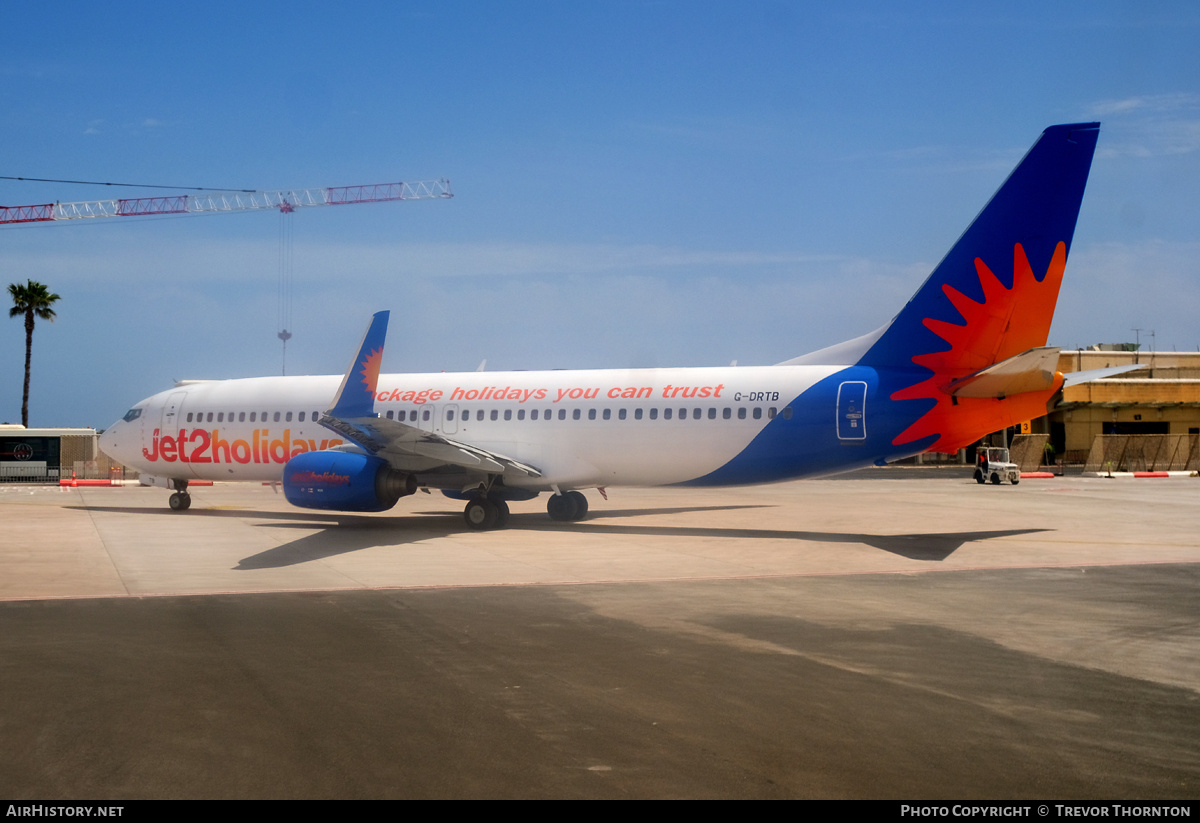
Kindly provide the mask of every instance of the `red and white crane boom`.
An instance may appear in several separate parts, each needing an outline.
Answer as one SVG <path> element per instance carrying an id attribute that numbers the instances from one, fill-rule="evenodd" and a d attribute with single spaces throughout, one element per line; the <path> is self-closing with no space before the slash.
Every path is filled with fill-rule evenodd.
<path id="1" fill-rule="evenodd" d="M 161 196 L 5 207 L 0 205 L 0 224 L 25 223 L 111 217 L 125 217 L 182 214 L 206 214 L 252 210 L 275 209 L 285 213 L 308 207 L 452 197 L 449 180 L 441 180 L 266 191 L 245 191 Z"/>

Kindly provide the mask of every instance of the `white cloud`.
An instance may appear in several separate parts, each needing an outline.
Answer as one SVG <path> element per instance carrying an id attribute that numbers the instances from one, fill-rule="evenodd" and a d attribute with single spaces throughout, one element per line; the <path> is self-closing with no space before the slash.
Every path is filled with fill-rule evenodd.
<path id="1" fill-rule="evenodd" d="M 1097 102 L 1091 108 L 1092 115 L 1105 120 L 1104 126 L 1106 135 L 1098 150 L 1098 156 L 1107 158 L 1122 157 L 1146 158 L 1183 155 L 1200 151 L 1200 95 L 1188 92 L 1138 96 Z"/>

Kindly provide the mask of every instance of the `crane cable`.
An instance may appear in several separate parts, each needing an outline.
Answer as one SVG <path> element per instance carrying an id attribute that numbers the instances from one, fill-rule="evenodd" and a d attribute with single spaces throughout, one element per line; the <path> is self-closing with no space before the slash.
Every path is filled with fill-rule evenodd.
<path id="1" fill-rule="evenodd" d="M 295 212 L 281 209 L 279 220 L 279 249 L 278 304 L 278 326 L 280 330 L 277 335 L 282 342 L 281 374 L 286 375 L 286 352 L 287 342 L 292 336 L 290 329 L 292 325 L 292 305 L 294 270 L 293 238 L 294 230 L 292 220 Z"/>
<path id="2" fill-rule="evenodd" d="M 91 181 L 5 176 L 0 175 L 0 180 L 9 180 L 26 182 L 62 183 L 67 184 L 113 186 L 120 187 L 167 189 L 194 191 L 224 191 L 248 193 L 260 193 L 257 189 L 204 187 L 194 186 L 175 186 L 148 184 L 120 183 Z"/>

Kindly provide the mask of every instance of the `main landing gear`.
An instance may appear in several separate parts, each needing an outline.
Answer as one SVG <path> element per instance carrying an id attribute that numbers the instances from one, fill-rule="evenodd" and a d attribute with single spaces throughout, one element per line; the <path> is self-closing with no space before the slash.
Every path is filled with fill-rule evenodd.
<path id="1" fill-rule="evenodd" d="M 191 502 L 190 494 L 187 492 L 188 480 L 172 480 L 173 484 L 176 491 L 169 497 L 169 505 L 172 510 L 179 511 L 184 511 L 190 508 Z"/>
<path id="2" fill-rule="evenodd" d="M 474 530 L 487 530 L 497 528 L 503 528 L 507 523 L 510 511 L 507 503 L 503 498 L 489 496 L 474 498 L 467 503 L 464 512 L 464 519 L 468 527 Z"/>
<path id="3" fill-rule="evenodd" d="M 547 500 L 547 510 L 551 519 L 558 521 L 576 521 L 584 519 L 588 511 L 588 502 L 586 497 L 580 492 L 576 490 L 554 494 Z"/>
<path id="4" fill-rule="evenodd" d="M 487 530 L 501 528 L 507 525 L 510 512 L 507 502 L 498 496 L 480 496 L 470 499 L 464 510 L 464 520 L 467 526 L 473 530 Z M 551 519 L 558 521 L 578 521 L 584 519 L 588 511 L 588 500 L 581 492 L 572 490 L 551 495 L 547 503 L 547 510 Z"/>

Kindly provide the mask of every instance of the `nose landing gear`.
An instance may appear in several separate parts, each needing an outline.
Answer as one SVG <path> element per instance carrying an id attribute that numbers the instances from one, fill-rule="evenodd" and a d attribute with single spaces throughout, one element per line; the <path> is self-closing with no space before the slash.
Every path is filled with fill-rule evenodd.
<path id="1" fill-rule="evenodd" d="M 179 511 L 185 511 L 190 508 L 191 502 L 191 497 L 187 490 L 188 486 L 188 480 L 171 480 L 171 482 L 176 491 L 169 497 L 169 505 L 172 510 Z"/>

